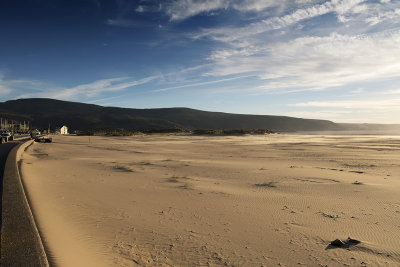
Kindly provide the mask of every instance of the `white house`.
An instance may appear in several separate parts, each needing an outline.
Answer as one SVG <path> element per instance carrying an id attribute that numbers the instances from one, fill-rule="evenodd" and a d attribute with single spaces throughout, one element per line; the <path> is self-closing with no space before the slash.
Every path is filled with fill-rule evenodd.
<path id="1" fill-rule="evenodd" d="M 64 135 L 68 134 L 68 127 L 64 125 L 64 127 L 63 125 L 60 129 L 60 134 Z"/>

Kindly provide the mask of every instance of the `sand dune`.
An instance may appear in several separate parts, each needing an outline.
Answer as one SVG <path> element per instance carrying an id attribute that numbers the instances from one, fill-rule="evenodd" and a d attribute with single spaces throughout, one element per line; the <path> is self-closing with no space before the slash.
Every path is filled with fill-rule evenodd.
<path id="1" fill-rule="evenodd" d="M 292 266 L 387 266 L 400 265 L 400 136 L 326 136 L 280 135 L 229 137 L 166 136 L 164 135 L 126 137 L 96 137 L 54 136 L 54 143 L 48 144 L 35 143 L 27 149 L 22 158 L 21 172 L 40 228 L 55 263 L 60 266 Z M 328 245 L 336 238 L 345 240 L 349 236 L 362 242 L 348 248 L 338 248 Z"/>

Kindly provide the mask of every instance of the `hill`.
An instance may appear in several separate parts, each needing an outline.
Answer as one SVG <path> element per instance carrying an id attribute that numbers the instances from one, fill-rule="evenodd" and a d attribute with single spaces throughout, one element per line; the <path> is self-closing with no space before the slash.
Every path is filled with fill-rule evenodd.
<path id="1" fill-rule="evenodd" d="M 53 128 L 65 124 L 72 130 L 109 130 L 122 129 L 132 131 L 138 131 L 156 129 L 167 129 L 176 128 L 192 130 L 198 129 L 268 129 L 279 132 L 287 131 L 356 130 L 376 128 L 381 129 L 383 125 L 353 124 L 339 124 L 325 120 L 304 119 L 282 116 L 256 115 L 249 115 L 202 111 L 188 108 L 133 109 L 129 108 L 107 107 L 96 105 L 41 98 L 25 99 L 12 100 L 0 103 L 0 116 L 9 119 L 30 121 L 31 125 L 40 128 L 47 128 L 50 123 Z"/>

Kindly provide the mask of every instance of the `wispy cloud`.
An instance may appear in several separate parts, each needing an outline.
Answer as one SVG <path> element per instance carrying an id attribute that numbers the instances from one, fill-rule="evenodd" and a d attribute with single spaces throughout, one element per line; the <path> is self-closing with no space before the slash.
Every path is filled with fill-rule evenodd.
<path id="1" fill-rule="evenodd" d="M 145 7 L 141 5 L 139 5 L 135 10 L 136 12 L 141 13 L 145 12 Z"/>
<path id="2" fill-rule="evenodd" d="M 372 25 L 375 25 L 384 21 L 391 20 L 393 23 L 393 20 L 397 20 L 397 22 L 400 18 L 400 9 L 396 9 L 392 11 L 383 12 L 379 11 L 378 12 L 376 15 L 366 18 L 366 22 L 367 22 Z"/>
<path id="3" fill-rule="evenodd" d="M 252 75 L 260 79 L 253 89 L 257 91 L 270 91 L 283 93 L 316 90 L 343 86 L 362 81 L 376 81 L 400 77 L 400 66 L 396 59 L 400 57 L 400 33 L 391 27 L 372 28 L 379 24 L 400 22 L 400 4 L 393 1 L 339 0 L 322 1 L 316 0 L 288 0 L 282 1 L 260 0 L 173 0 L 160 5 L 159 11 L 164 12 L 172 22 L 179 21 L 204 13 L 229 9 L 241 12 L 256 12 L 257 16 L 234 25 L 204 29 L 189 34 L 194 40 L 203 39 L 218 41 L 220 45 L 213 49 L 208 57 L 211 67 L 199 75 L 226 77 Z M 319 18 L 328 14 L 334 15 L 326 18 L 332 25 L 319 26 Z M 157 89 L 161 91 L 191 87 L 184 84 Z M 124 21 L 109 21 L 110 24 L 124 24 Z M 144 7 L 140 5 L 138 12 L 146 11 Z M 311 20 L 310 26 L 304 26 Z M 191 82 L 194 86 L 199 83 Z"/>
<path id="4" fill-rule="evenodd" d="M 214 51 L 210 58 L 216 64 L 210 73 L 217 75 L 229 75 L 247 73 L 257 73 L 260 78 L 264 80 L 264 84 L 259 87 L 259 89 L 269 90 L 285 88 L 307 88 L 311 90 L 316 90 L 344 85 L 361 81 L 373 81 L 400 77 L 400 64 L 397 59 L 400 55 L 400 32 L 384 32 L 379 34 L 351 36 L 334 33 L 325 37 L 315 37 L 309 36 L 297 38 L 288 42 L 282 42 L 273 44 L 259 45 L 243 49 L 225 49 Z"/>
<path id="5" fill-rule="evenodd" d="M 124 77 L 98 80 L 90 83 L 84 84 L 69 88 L 48 89 L 44 89 L 39 92 L 28 93 L 17 96 L 20 98 L 39 97 L 53 98 L 68 100 L 75 100 L 81 98 L 81 97 L 90 98 L 94 97 L 106 92 L 110 92 L 121 91 L 128 88 L 144 84 L 154 80 L 158 77 L 155 76 L 152 76 L 137 80 L 133 80 L 128 77 Z"/>
<path id="6" fill-rule="evenodd" d="M 0 96 L 9 96 L 19 92 L 26 91 L 32 91 L 39 92 L 44 85 L 44 83 L 43 82 L 35 80 L 21 79 L 6 79 L 4 74 L 0 73 Z"/>
<path id="7" fill-rule="evenodd" d="M 240 27 L 228 27 L 204 29 L 199 33 L 196 33 L 191 36 L 195 39 L 207 37 L 218 41 L 230 43 L 236 41 L 243 41 L 243 39 L 247 38 L 270 31 L 284 28 L 295 24 L 304 20 L 313 18 L 330 13 L 334 13 L 338 16 L 343 16 L 348 13 L 353 11 L 354 8 L 359 4 L 365 2 L 365 0 L 333 0 L 325 3 L 313 5 L 305 8 L 299 8 L 288 14 L 278 17 L 271 17 Z"/>
<path id="8" fill-rule="evenodd" d="M 71 87 L 56 87 L 52 84 L 38 81 L 24 80 L 10 80 L 4 79 L 4 76 L 0 75 L 0 96 L 3 94 L 12 94 L 12 97 L 19 98 L 41 97 L 68 100 L 79 100 L 94 103 L 121 97 L 108 97 L 108 93 L 123 91 L 136 86 L 145 85 L 151 83 L 155 86 L 159 83 L 166 84 L 181 84 L 185 82 L 190 84 L 173 86 L 155 91 L 165 91 L 175 89 L 196 86 L 192 79 L 187 80 L 188 77 L 196 77 L 198 71 L 209 67 L 209 64 L 204 64 L 191 67 L 183 68 L 174 71 L 163 73 L 159 73 L 140 79 L 134 79 L 131 77 L 121 77 L 97 80 L 92 82 L 78 85 Z M 232 80 L 241 78 L 236 77 L 232 78 L 202 83 L 197 83 L 198 86 Z M 98 99 L 94 98 L 101 97 Z"/>
<path id="9" fill-rule="evenodd" d="M 225 8 L 226 9 L 229 5 L 229 0 L 205 0 L 201 1 L 193 0 L 177 0 L 166 6 L 165 12 L 169 15 L 171 20 L 181 20 L 198 14 L 203 12 L 207 12 L 213 10 Z"/>
<path id="10" fill-rule="evenodd" d="M 226 82 L 235 80 L 247 78 L 255 76 L 253 75 L 248 75 L 246 76 L 239 76 L 228 78 L 210 81 L 193 83 L 186 84 L 178 86 L 169 87 L 153 90 L 153 92 L 160 92 L 167 91 L 171 90 L 178 89 L 193 87 L 197 87 L 201 86 L 214 84 Z"/>
<path id="11" fill-rule="evenodd" d="M 400 110 L 400 98 L 394 98 L 396 99 L 373 100 L 368 100 L 334 101 L 315 101 L 305 102 L 293 104 L 289 104 L 289 106 L 300 107 L 313 107 L 322 108 L 320 107 L 351 109 L 366 109 L 371 110 L 371 109 L 375 110 L 379 109 L 390 110 Z"/>
<path id="12" fill-rule="evenodd" d="M 235 1 L 232 3 L 232 7 L 237 10 L 240 11 L 255 11 L 259 12 L 271 7 L 273 7 L 280 6 L 285 4 L 285 1 L 262 0 L 261 0 L 246 0 L 242 1 Z"/>
<path id="13" fill-rule="evenodd" d="M 115 19 L 110 19 L 106 20 L 105 24 L 108 25 L 113 26 L 126 27 L 130 28 L 139 26 L 135 22 L 129 19 L 117 18 Z"/>
<path id="14" fill-rule="evenodd" d="M 387 90 L 382 92 L 383 95 L 400 95 L 400 89 L 390 89 L 392 90 Z"/>
<path id="15" fill-rule="evenodd" d="M 9 86 L 3 79 L 2 75 L 0 73 L 0 96 L 3 96 L 9 94 L 11 92 L 11 88 Z"/>
<path id="16" fill-rule="evenodd" d="M 165 101 L 185 100 L 190 103 L 193 94 L 180 94 L 184 89 L 206 101 L 214 97 L 243 99 L 248 109 L 253 103 L 248 99 L 265 100 L 265 106 L 285 107 L 286 114 L 302 114 L 306 117 L 337 118 L 341 120 L 353 112 L 381 119 L 392 110 L 398 117 L 400 113 L 397 84 L 400 78 L 400 1 L 390 0 L 184 0 L 142 1 L 116 1 L 116 10 L 107 13 L 103 26 L 107 32 L 112 26 L 132 28 L 121 31 L 111 31 L 120 45 L 114 53 L 130 53 L 139 55 L 138 64 L 115 64 L 117 72 L 128 73 L 145 65 L 139 77 L 117 77 L 109 79 L 99 77 L 94 81 L 67 87 L 62 84 L 58 86 L 49 83 L 25 80 L 8 80 L 0 75 L 0 96 L 15 97 L 47 97 L 96 103 L 109 103 L 117 95 L 131 96 L 138 93 L 145 99 L 158 99 L 157 103 L 169 105 Z M 145 29 L 155 30 L 140 40 L 134 33 Z M 301 103 L 286 104 L 295 96 L 301 97 Z M 141 50 L 144 44 L 151 49 Z M 134 34 L 128 38 L 125 34 L 130 32 Z M 176 94 L 177 98 L 164 98 Z M 129 102 L 125 98 L 118 103 Z M 163 25 L 163 29 L 157 29 L 158 25 Z M 110 51 L 117 48 L 109 46 Z M 333 101 L 323 101 L 328 98 Z"/>
<path id="17" fill-rule="evenodd" d="M 110 100 L 122 98 L 125 95 L 119 95 L 117 96 L 107 97 L 105 98 L 97 99 L 86 102 L 88 103 L 100 105 L 104 105 L 103 106 L 111 104 L 109 101 Z"/>
<path id="18" fill-rule="evenodd" d="M 342 122 L 346 121 L 345 118 L 350 118 L 351 122 L 354 122 L 354 117 L 350 116 L 353 112 L 349 110 L 325 109 L 321 109 L 317 111 L 319 112 L 311 111 L 296 111 L 286 112 L 280 115 L 282 115 L 300 118 L 315 119 L 331 120 L 337 122 Z M 360 120 L 357 121 L 360 122 Z"/>
<path id="19" fill-rule="evenodd" d="M 2 84 L 1 85 L 1 80 L 0 83 L 0 96 L 8 95 L 11 91 L 12 90 L 8 87 Z"/>
<path id="20" fill-rule="evenodd" d="M 400 57 L 400 32 L 393 26 L 394 18 L 398 19 L 400 24 L 400 3 L 385 2 L 377 3 L 361 0 L 331 0 L 321 4 L 314 1 L 289 1 L 293 8 L 291 12 L 283 12 L 282 16 L 270 17 L 245 25 L 237 26 L 209 28 L 190 34 L 194 39 L 207 38 L 220 42 L 220 47 L 213 50 L 208 58 L 213 64 L 213 68 L 206 74 L 217 76 L 255 74 L 262 80 L 255 90 L 270 90 L 284 92 L 297 92 L 307 90 L 322 90 L 326 88 L 345 86 L 353 83 L 365 81 L 378 81 L 400 77 L 400 64 L 396 59 Z M 380 14 L 375 24 L 382 23 L 386 20 L 390 20 L 390 27 L 372 28 L 371 22 L 366 20 L 375 13 Z M 330 19 L 333 27 L 329 26 L 319 26 L 318 17 L 328 14 L 336 14 L 336 20 Z M 313 19 L 310 27 L 303 29 L 303 21 Z M 288 26 L 292 30 L 285 31 Z"/>
<path id="21" fill-rule="evenodd" d="M 289 112 L 285 112 L 285 115 L 298 117 L 320 119 L 328 119 L 337 122 L 362 123 L 360 122 L 369 123 L 398 123 L 398 115 L 400 111 L 400 98 L 385 98 L 381 96 L 375 96 L 380 99 L 372 99 L 364 97 L 363 99 L 342 100 L 324 101 L 311 101 L 292 104 L 288 104 L 289 107 L 296 110 Z"/>
<path id="22" fill-rule="evenodd" d="M 397 123 L 396 116 L 389 110 L 374 110 L 376 109 L 369 110 L 365 109 L 361 110 L 347 110 L 319 108 L 317 112 L 315 110 L 311 111 L 298 111 L 286 112 L 282 114 L 287 116 L 312 119 L 316 119 L 329 120 L 340 123 Z"/>
<path id="23" fill-rule="evenodd" d="M 278 6 L 284 3 L 284 1 L 264 0 L 177 0 L 169 3 L 164 6 L 165 12 L 170 18 L 170 20 L 174 21 L 183 20 L 190 17 L 195 16 L 201 13 L 231 8 L 240 11 L 260 11 L 273 6 Z"/>
<path id="24" fill-rule="evenodd" d="M 363 88 L 358 88 L 356 89 L 351 91 L 350 93 L 355 94 L 360 94 L 365 92 L 365 89 Z"/>

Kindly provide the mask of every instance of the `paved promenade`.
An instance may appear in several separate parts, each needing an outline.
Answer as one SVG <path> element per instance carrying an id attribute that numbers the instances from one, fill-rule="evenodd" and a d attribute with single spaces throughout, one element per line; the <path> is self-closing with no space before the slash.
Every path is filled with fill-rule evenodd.
<path id="1" fill-rule="evenodd" d="M 18 148 L 24 141 L 16 141 L 0 145 L 0 154 L 1 204 L 1 243 L 0 247 L 1 253 L 1 266 L 48 266 L 47 259 L 35 224 L 20 180 L 16 158 Z"/>

